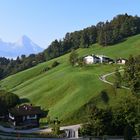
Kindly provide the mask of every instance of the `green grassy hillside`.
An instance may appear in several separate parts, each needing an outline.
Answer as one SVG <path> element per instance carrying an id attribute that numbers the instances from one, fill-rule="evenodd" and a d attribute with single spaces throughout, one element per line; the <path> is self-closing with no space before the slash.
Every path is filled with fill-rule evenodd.
<path id="1" fill-rule="evenodd" d="M 26 98 L 30 100 L 33 104 L 37 105 L 41 105 L 45 109 L 49 109 L 49 115 L 52 117 L 58 117 L 61 119 L 66 120 L 74 116 L 76 121 L 80 120 L 79 116 L 85 116 L 81 114 L 85 111 L 80 111 L 84 105 L 92 101 L 96 103 L 97 105 L 101 107 L 105 106 L 101 99 L 99 94 L 102 89 L 106 88 L 107 85 L 99 80 L 99 76 L 109 72 L 115 71 L 116 65 L 103 65 L 99 64 L 87 66 L 83 68 L 76 67 L 72 67 L 69 63 L 69 54 L 65 55 L 60 57 L 44 63 L 38 65 L 32 68 L 8 77 L 0 82 L 0 88 L 10 91 L 14 92 L 22 98 Z M 103 54 L 113 58 L 123 57 L 126 58 L 131 54 L 136 55 L 140 54 L 140 35 L 129 38 L 125 41 L 116 45 L 111 46 L 107 47 L 102 47 L 97 44 L 90 46 L 90 48 L 80 49 L 76 52 L 78 52 L 80 56 L 91 54 Z M 127 95 L 129 91 L 120 90 L 117 96 L 115 96 L 112 94 L 109 95 L 110 99 L 109 104 L 114 106 L 118 101 L 120 99 Z M 46 72 L 43 72 L 44 68 L 51 65 L 56 59 L 61 64 L 56 67 Z M 70 122 L 75 122 L 71 120 Z"/>

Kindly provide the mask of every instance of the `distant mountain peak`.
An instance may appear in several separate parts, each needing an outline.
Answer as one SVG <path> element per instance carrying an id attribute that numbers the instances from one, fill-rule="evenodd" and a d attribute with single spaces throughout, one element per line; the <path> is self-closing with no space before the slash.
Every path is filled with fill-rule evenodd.
<path id="1" fill-rule="evenodd" d="M 24 35 L 22 35 L 21 38 L 24 39 L 29 39 L 30 41 L 30 38 L 28 36 Z"/>
<path id="2" fill-rule="evenodd" d="M 25 35 L 21 36 L 21 37 L 16 43 L 17 47 L 19 44 L 19 46 L 23 46 L 33 42 L 31 40 L 31 39 Z"/>
<path id="3" fill-rule="evenodd" d="M 21 39 L 18 39 L 18 41 L 14 43 L 8 43 L 1 40 L 0 41 L 0 58 L 1 56 L 4 57 L 12 57 L 10 58 L 14 57 L 14 58 L 23 54 L 28 55 L 33 53 L 35 54 L 43 51 L 43 48 L 42 48 L 31 40 L 28 36 L 24 35 L 19 38 Z"/>

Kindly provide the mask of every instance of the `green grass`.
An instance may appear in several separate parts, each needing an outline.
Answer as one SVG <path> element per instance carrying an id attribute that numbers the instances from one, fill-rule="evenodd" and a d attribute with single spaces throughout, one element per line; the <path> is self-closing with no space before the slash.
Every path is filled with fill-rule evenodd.
<path id="1" fill-rule="evenodd" d="M 117 58 L 120 57 L 124 58 L 128 58 L 130 54 L 135 55 L 133 56 L 138 55 L 140 55 L 140 35 L 136 35 L 136 36 L 131 37 L 127 39 L 125 39 L 127 40 L 123 42 L 118 44 L 107 47 L 102 47 L 97 44 L 96 45 L 92 45 L 92 47 L 88 49 L 80 49 L 79 51 L 81 55 L 92 53 L 97 54 L 104 54 L 113 58 Z"/>
<path id="2" fill-rule="evenodd" d="M 26 98 L 30 100 L 33 104 L 37 105 L 41 105 L 45 110 L 49 109 L 49 115 L 52 117 L 57 117 L 65 122 L 74 123 L 82 120 L 81 118 L 86 115 L 84 112 L 85 108 L 84 106 L 90 102 L 94 102 L 100 107 L 106 106 L 102 101 L 99 94 L 101 90 L 108 86 L 99 80 L 99 76 L 104 74 L 110 72 L 114 71 L 116 69 L 116 65 L 101 65 L 99 64 L 87 66 L 83 68 L 75 67 L 70 66 L 69 61 L 69 54 L 65 55 L 60 57 L 44 63 L 38 65 L 32 68 L 8 77 L 0 82 L 1 88 L 10 91 L 14 92 L 22 98 Z M 127 39 L 126 41 L 113 46 L 106 47 L 102 47 L 97 44 L 93 45 L 86 49 L 77 49 L 80 56 L 91 54 L 103 54 L 113 58 L 123 57 L 128 58 L 130 54 L 136 55 L 140 54 L 140 35 L 138 35 Z M 125 91 L 121 89 L 116 96 L 112 94 L 109 95 L 110 100 L 109 103 L 111 106 L 116 105 L 118 101 L 129 93 L 129 91 Z M 56 67 L 46 72 L 42 72 L 44 68 L 50 66 L 56 59 L 61 64 Z"/>

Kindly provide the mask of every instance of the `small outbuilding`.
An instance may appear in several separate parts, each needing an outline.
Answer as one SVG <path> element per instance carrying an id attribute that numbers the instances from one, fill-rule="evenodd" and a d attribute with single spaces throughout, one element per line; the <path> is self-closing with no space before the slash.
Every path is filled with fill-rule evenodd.
<path id="1" fill-rule="evenodd" d="M 126 60 L 128 59 L 120 58 L 116 60 L 116 63 L 119 64 L 124 64 L 128 61 Z"/>

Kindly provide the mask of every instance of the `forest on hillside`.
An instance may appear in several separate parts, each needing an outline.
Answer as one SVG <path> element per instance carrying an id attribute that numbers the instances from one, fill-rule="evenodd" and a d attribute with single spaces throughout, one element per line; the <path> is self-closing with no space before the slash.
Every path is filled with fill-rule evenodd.
<path id="1" fill-rule="evenodd" d="M 109 23 L 109 21 L 103 22 L 99 22 L 95 27 L 94 25 L 90 27 L 84 29 L 80 31 L 76 31 L 72 33 L 67 33 L 64 38 L 63 40 L 56 40 L 52 42 L 49 46 L 44 52 L 47 60 L 57 57 L 71 51 L 73 49 L 83 48 L 87 48 L 91 45 L 95 43 L 98 43 L 104 47 L 107 46 L 115 44 L 125 40 L 127 37 L 135 35 L 140 33 L 140 17 L 136 16 L 133 17 L 133 16 L 126 14 L 124 15 L 119 15 L 113 18 Z"/>
<path id="2" fill-rule="evenodd" d="M 28 56 L 23 55 L 17 58 L 16 60 L 4 58 L 5 57 L 0 57 L 0 79 L 2 79 L 8 76 L 32 67 L 37 65 L 38 64 L 63 55 L 69 52 L 73 49 L 83 48 L 87 48 L 91 45 L 97 43 L 98 43 L 104 47 L 118 43 L 124 41 L 127 37 L 135 35 L 140 33 L 140 17 L 136 16 L 133 16 L 126 14 L 122 15 L 119 15 L 115 17 L 110 21 L 103 22 L 99 22 L 96 26 L 94 25 L 92 26 L 79 31 L 77 31 L 70 33 L 66 33 L 65 37 L 61 40 L 54 40 L 48 47 L 48 48 L 41 53 L 37 54 L 31 54 Z"/>

